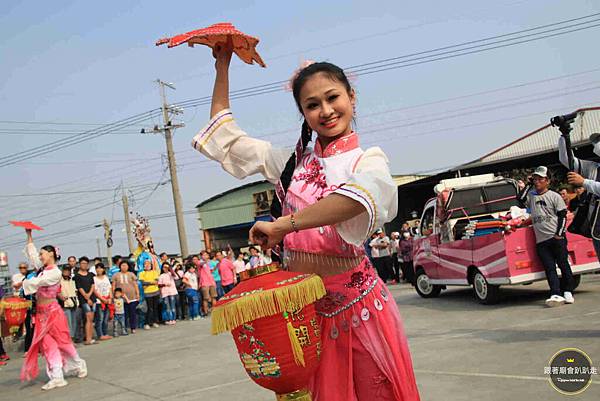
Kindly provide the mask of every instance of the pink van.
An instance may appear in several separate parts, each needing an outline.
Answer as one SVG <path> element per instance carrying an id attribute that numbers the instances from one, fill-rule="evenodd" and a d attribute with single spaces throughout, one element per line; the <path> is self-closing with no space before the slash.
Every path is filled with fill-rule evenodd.
<path id="1" fill-rule="evenodd" d="M 494 176 L 490 174 L 442 181 L 436 188 L 439 195 L 426 203 L 420 223 L 420 236 L 415 239 L 413 254 L 415 273 L 415 287 L 420 296 L 427 298 L 439 296 L 440 292 L 448 286 L 472 286 L 475 297 L 480 303 L 489 304 L 498 301 L 500 285 L 523 285 L 546 279 L 545 271 L 536 254 L 534 233 L 532 227 L 522 227 L 515 230 L 499 229 L 481 230 L 475 233 L 472 228 L 475 221 L 497 221 L 508 214 L 511 206 L 518 206 L 516 181 Z M 567 233 L 569 261 L 578 286 L 582 274 L 600 270 L 600 266 L 591 239 Z"/>

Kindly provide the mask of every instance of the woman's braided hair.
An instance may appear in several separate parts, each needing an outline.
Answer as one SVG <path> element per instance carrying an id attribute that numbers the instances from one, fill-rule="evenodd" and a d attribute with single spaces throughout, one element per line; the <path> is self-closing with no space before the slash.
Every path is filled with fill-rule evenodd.
<path id="1" fill-rule="evenodd" d="M 302 122 L 301 135 L 296 145 L 295 150 L 288 160 L 277 184 L 275 188 L 275 196 L 272 202 L 270 211 L 273 218 L 276 219 L 282 215 L 282 204 L 296 167 L 301 160 L 308 143 L 312 140 L 312 129 L 305 120 Z M 329 77 L 332 80 L 342 83 L 349 94 L 353 90 L 346 75 L 341 68 L 333 64 L 326 62 L 318 62 L 309 65 L 298 72 L 292 82 L 292 92 L 299 111 L 303 115 L 303 111 L 300 99 L 300 93 L 302 88 L 308 79 L 315 74 L 322 73 Z"/>

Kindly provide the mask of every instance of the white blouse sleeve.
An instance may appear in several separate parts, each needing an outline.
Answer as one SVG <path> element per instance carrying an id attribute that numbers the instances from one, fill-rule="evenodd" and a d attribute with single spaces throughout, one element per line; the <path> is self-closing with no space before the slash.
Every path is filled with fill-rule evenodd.
<path id="1" fill-rule="evenodd" d="M 23 252 L 29 262 L 31 268 L 32 267 L 36 270 L 40 269 L 43 265 L 39 257 L 39 254 L 34 244 L 32 243 L 28 243 L 25 248 Z"/>
<path id="2" fill-rule="evenodd" d="M 53 268 L 48 270 L 45 270 L 36 277 L 29 279 L 23 280 L 23 287 L 25 295 L 29 295 L 37 292 L 38 288 L 52 285 L 60 283 L 62 275 L 61 270 L 57 268 Z"/>
<path id="3" fill-rule="evenodd" d="M 395 218 L 397 214 L 398 200 L 397 187 L 390 174 L 386 154 L 378 147 L 372 147 L 364 152 L 355 169 L 345 184 L 333 193 L 349 197 L 362 204 L 366 210 L 359 215 L 336 225 L 337 231 L 346 242 L 359 246 L 378 228 Z"/>
<path id="4" fill-rule="evenodd" d="M 237 124 L 230 109 L 225 109 L 215 115 L 201 131 L 193 138 L 192 146 L 207 157 L 221 163 L 223 169 L 235 177 L 240 179 L 260 172 L 271 183 L 277 183 L 286 164 L 292 153 L 291 149 L 273 148 L 270 142 L 249 137 Z"/>

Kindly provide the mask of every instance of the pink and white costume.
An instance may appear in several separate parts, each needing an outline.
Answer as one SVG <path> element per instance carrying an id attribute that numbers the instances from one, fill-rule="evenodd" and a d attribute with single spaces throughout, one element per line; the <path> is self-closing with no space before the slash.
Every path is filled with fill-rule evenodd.
<path id="1" fill-rule="evenodd" d="M 54 301 L 46 305 L 37 304 L 33 323 L 35 328 L 31 346 L 25 357 L 25 361 L 21 371 L 21 381 L 31 380 L 37 377 L 39 372 L 38 363 L 38 355 L 40 351 L 46 360 L 46 371 L 50 380 L 63 380 L 65 375 L 81 375 L 87 372 L 85 361 L 80 358 L 72 342 L 67 321 L 63 311 L 56 299 L 61 290 L 61 281 L 62 273 L 56 265 L 44 267 L 43 271 L 34 278 L 24 280 L 23 287 L 25 295 L 36 294 L 37 299 L 53 299 Z M 24 251 L 32 265 L 37 269 L 43 267 L 34 244 L 29 243 Z"/>
<path id="2" fill-rule="evenodd" d="M 318 139 L 314 148 L 307 148 L 296 168 L 282 206 L 283 216 L 298 211 L 333 193 L 349 197 L 361 203 L 367 211 L 338 225 L 316 228 L 288 234 L 284 240 L 284 263 L 293 271 L 295 265 L 315 264 L 325 283 L 327 295 L 317 303 L 323 341 L 320 367 L 311 384 L 311 391 L 315 401 L 346 401 L 383 400 L 414 401 L 419 399 L 410 353 L 397 307 L 389 291 L 378 277 L 365 255 L 363 243 L 375 229 L 394 218 L 397 212 L 397 188 L 390 175 L 385 154 L 377 146 L 364 151 L 359 147 L 357 134 L 351 133 L 331 143 L 323 150 Z M 219 162 L 227 172 L 240 179 L 259 172 L 269 181 L 276 184 L 292 152 L 288 149 L 276 149 L 268 142 L 248 137 L 237 125 L 230 110 L 226 109 L 215 115 L 193 140 L 192 146 L 208 157 Z"/>

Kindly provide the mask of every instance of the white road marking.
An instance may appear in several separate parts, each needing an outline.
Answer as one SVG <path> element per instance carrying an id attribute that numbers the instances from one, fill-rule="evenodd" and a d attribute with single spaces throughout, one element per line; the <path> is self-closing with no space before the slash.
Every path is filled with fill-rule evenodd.
<path id="1" fill-rule="evenodd" d="M 249 378 L 245 378 L 243 379 L 237 380 L 229 382 L 219 384 L 211 386 L 198 388 L 190 391 L 179 393 L 174 394 L 163 398 L 164 399 L 172 399 L 195 394 L 216 389 L 247 382 L 251 382 Z"/>
<path id="2" fill-rule="evenodd" d="M 442 371 L 431 370 L 415 369 L 414 372 L 418 374 L 448 375 L 453 376 L 476 377 L 500 378 L 505 379 L 529 380 L 538 381 L 548 381 L 549 377 L 531 376 L 514 375 L 498 374 L 488 373 L 466 372 Z M 594 382 L 592 379 L 592 384 L 600 384 L 600 382 Z"/>

